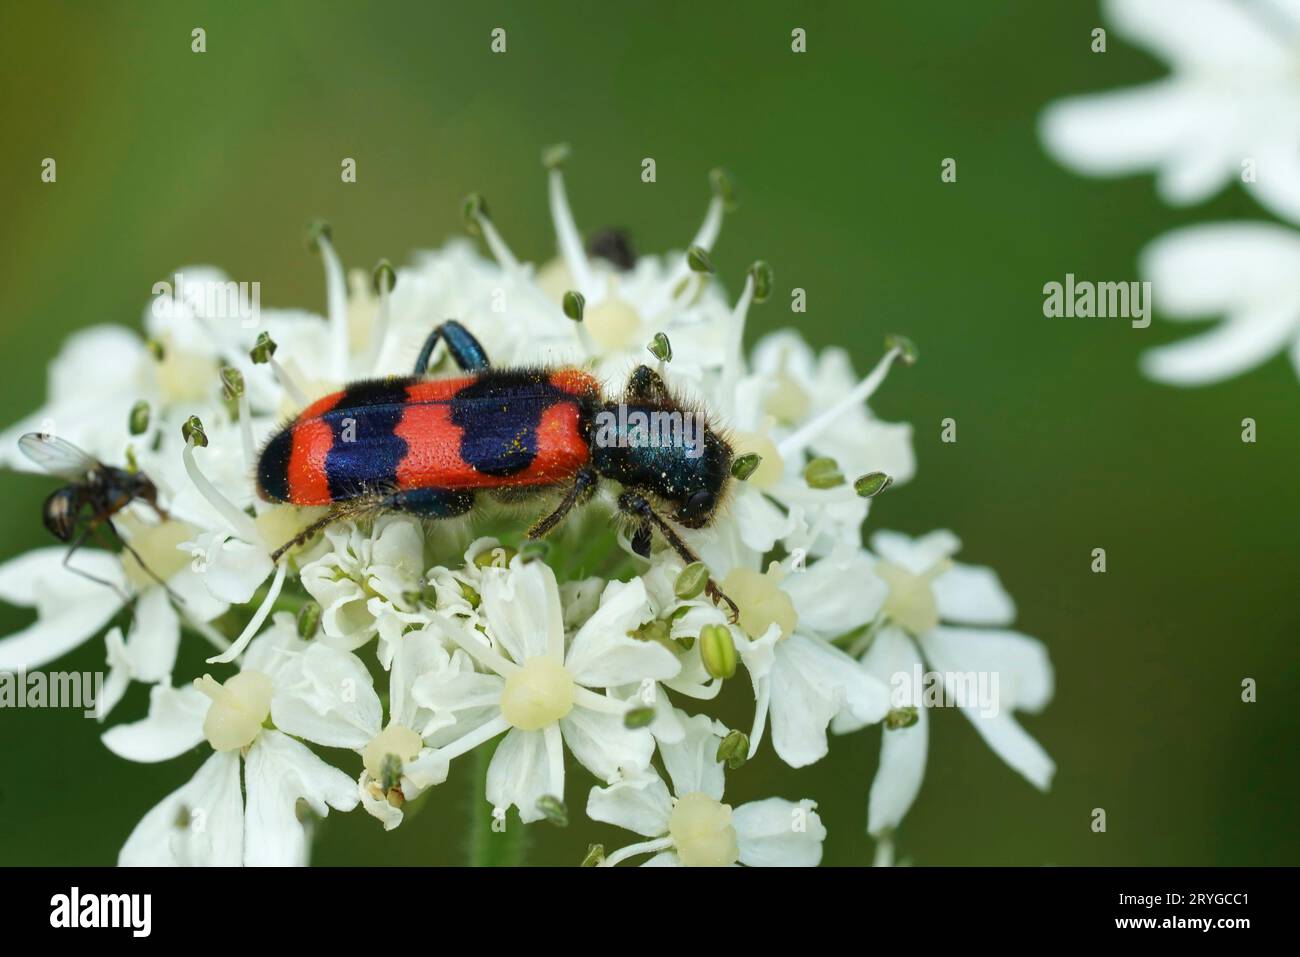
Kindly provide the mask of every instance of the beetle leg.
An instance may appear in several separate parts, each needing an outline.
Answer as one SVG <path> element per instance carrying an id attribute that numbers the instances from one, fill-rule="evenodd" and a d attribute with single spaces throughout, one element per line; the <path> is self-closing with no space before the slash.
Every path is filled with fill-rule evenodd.
<path id="1" fill-rule="evenodd" d="M 459 368 L 466 371 L 481 371 L 490 368 L 490 363 L 485 351 L 477 339 L 456 320 L 448 319 L 433 330 L 426 339 L 415 365 L 414 375 L 422 376 L 427 373 L 430 360 L 439 341 L 446 341 L 449 353 Z"/>
<path id="2" fill-rule="evenodd" d="M 559 525 L 573 507 L 583 500 L 598 481 L 595 472 L 589 469 L 582 469 L 577 474 L 573 485 L 555 510 L 534 524 L 527 532 L 527 537 L 531 539 L 542 537 Z"/>
<path id="3" fill-rule="evenodd" d="M 640 519 L 643 523 L 642 528 L 647 528 L 652 524 L 657 527 L 667 542 L 687 564 L 700 561 L 667 521 L 657 514 L 643 496 L 634 492 L 625 492 L 619 496 L 618 505 L 620 511 Z M 734 625 L 739 619 L 739 608 L 731 598 L 724 593 L 710 577 L 706 586 L 706 593 L 716 603 L 722 602 L 728 606 L 730 613 L 729 618 Z M 640 533 L 639 529 L 633 539 L 634 549 Z"/>
<path id="4" fill-rule="evenodd" d="M 303 545 L 322 530 L 333 523 L 357 516 L 374 509 L 376 505 L 375 499 L 364 498 L 349 500 L 334 506 L 325 515 L 308 525 L 292 538 L 270 553 L 271 562 L 276 563 L 288 550 Z"/>

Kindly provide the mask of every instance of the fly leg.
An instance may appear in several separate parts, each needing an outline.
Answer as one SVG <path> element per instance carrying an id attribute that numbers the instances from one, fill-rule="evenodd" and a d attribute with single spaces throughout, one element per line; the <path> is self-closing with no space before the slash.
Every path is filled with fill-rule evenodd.
<path id="1" fill-rule="evenodd" d="M 527 532 L 527 537 L 531 539 L 542 538 L 560 524 L 573 507 L 586 499 L 598 481 L 597 475 L 593 470 L 584 468 L 577 473 L 574 483 L 558 506 L 553 512 L 536 522 Z"/>
<path id="2" fill-rule="evenodd" d="M 92 519 L 71 545 L 64 557 L 62 564 L 69 571 L 93 582 L 109 588 L 119 595 L 125 603 L 130 601 L 130 596 L 114 583 L 94 575 L 71 564 L 72 557 L 87 542 L 91 535 L 95 533 L 99 524 L 98 520 Z"/>
<path id="3" fill-rule="evenodd" d="M 618 506 L 620 511 L 640 521 L 640 525 L 633 537 L 633 548 L 644 557 L 649 556 L 650 528 L 657 528 L 668 543 L 688 565 L 699 560 L 669 523 L 656 513 L 646 499 L 640 494 L 628 491 L 619 495 Z M 728 606 L 732 623 L 738 621 L 739 609 L 733 600 L 722 591 L 710 576 L 705 589 L 706 593 L 715 603 L 724 603 Z"/>
<path id="4" fill-rule="evenodd" d="M 164 589 L 169 597 L 182 605 L 186 604 L 184 599 L 172 590 L 161 577 L 154 572 L 144 561 L 133 546 L 125 539 L 110 518 L 105 518 L 104 523 L 113 534 L 118 542 L 133 558 L 142 569 L 158 584 Z"/>
<path id="5" fill-rule="evenodd" d="M 426 339 L 415 365 L 414 375 L 422 376 L 427 373 L 430 360 L 439 341 L 444 341 L 447 345 L 448 351 L 459 368 L 466 371 L 481 371 L 490 368 L 490 363 L 485 351 L 477 339 L 456 320 L 448 319 L 433 330 Z"/>

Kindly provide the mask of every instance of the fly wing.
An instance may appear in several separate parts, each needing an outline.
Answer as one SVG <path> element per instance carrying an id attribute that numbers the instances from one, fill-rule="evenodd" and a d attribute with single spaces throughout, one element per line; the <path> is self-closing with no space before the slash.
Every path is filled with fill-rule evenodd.
<path id="1" fill-rule="evenodd" d="M 100 463 L 93 457 L 68 441 L 48 433 L 33 432 L 22 435 L 18 441 L 19 447 L 29 459 L 51 474 L 72 481 L 84 481 L 88 475 L 101 467 Z"/>

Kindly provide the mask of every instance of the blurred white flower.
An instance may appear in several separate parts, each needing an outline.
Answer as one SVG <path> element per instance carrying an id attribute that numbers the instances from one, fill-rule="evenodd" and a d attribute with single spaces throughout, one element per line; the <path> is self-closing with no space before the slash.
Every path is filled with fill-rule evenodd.
<path id="1" fill-rule="evenodd" d="M 1239 179 L 1260 203 L 1292 221 L 1300 222 L 1300 84 L 1300 0 L 1103 0 L 1105 19 L 1115 32 L 1170 63 L 1170 76 L 1137 88 L 1069 98 L 1050 105 L 1041 117 L 1040 132 L 1047 150 L 1068 168 L 1092 176 L 1116 176 L 1154 170 L 1161 197 L 1171 204 L 1185 205 L 1207 200 L 1228 183 Z"/>
<path id="2" fill-rule="evenodd" d="M 1212 331 L 1147 351 L 1142 358 L 1142 370 L 1151 378 L 1174 385 L 1198 385 L 1220 381 L 1250 370 L 1284 351 L 1300 376 L 1300 232 L 1277 224 L 1240 222 L 1191 226 L 1168 234 L 1152 242 L 1142 253 L 1142 275 L 1151 281 L 1156 304 L 1167 318 L 1178 320 L 1207 320 L 1220 315 L 1224 319 Z"/>

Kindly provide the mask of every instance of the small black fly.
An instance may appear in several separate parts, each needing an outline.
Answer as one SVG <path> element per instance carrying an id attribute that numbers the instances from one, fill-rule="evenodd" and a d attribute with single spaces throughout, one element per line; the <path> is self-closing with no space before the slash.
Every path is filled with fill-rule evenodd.
<path id="1" fill-rule="evenodd" d="M 102 528 L 107 527 L 123 547 L 152 578 L 165 588 L 166 584 L 146 564 L 113 523 L 113 517 L 135 501 L 146 503 L 163 521 L 169 517 L 159 505 L 157 487 L 144 473 L 106 465 L 68 441 L 48 433 L 25 433 L 18 441 L 19 447 L 29 459 L 50 474 L 66 480 L 69 484 L 52 492 L 43 503 L 42 517 L 46 528 L 60 541 L 72 543 L 63 562 L 66 568 L 83 577 L 121 592 L 116 585 L 71 565 L 71 557 L 93 536 L 97 536 Z"/>

